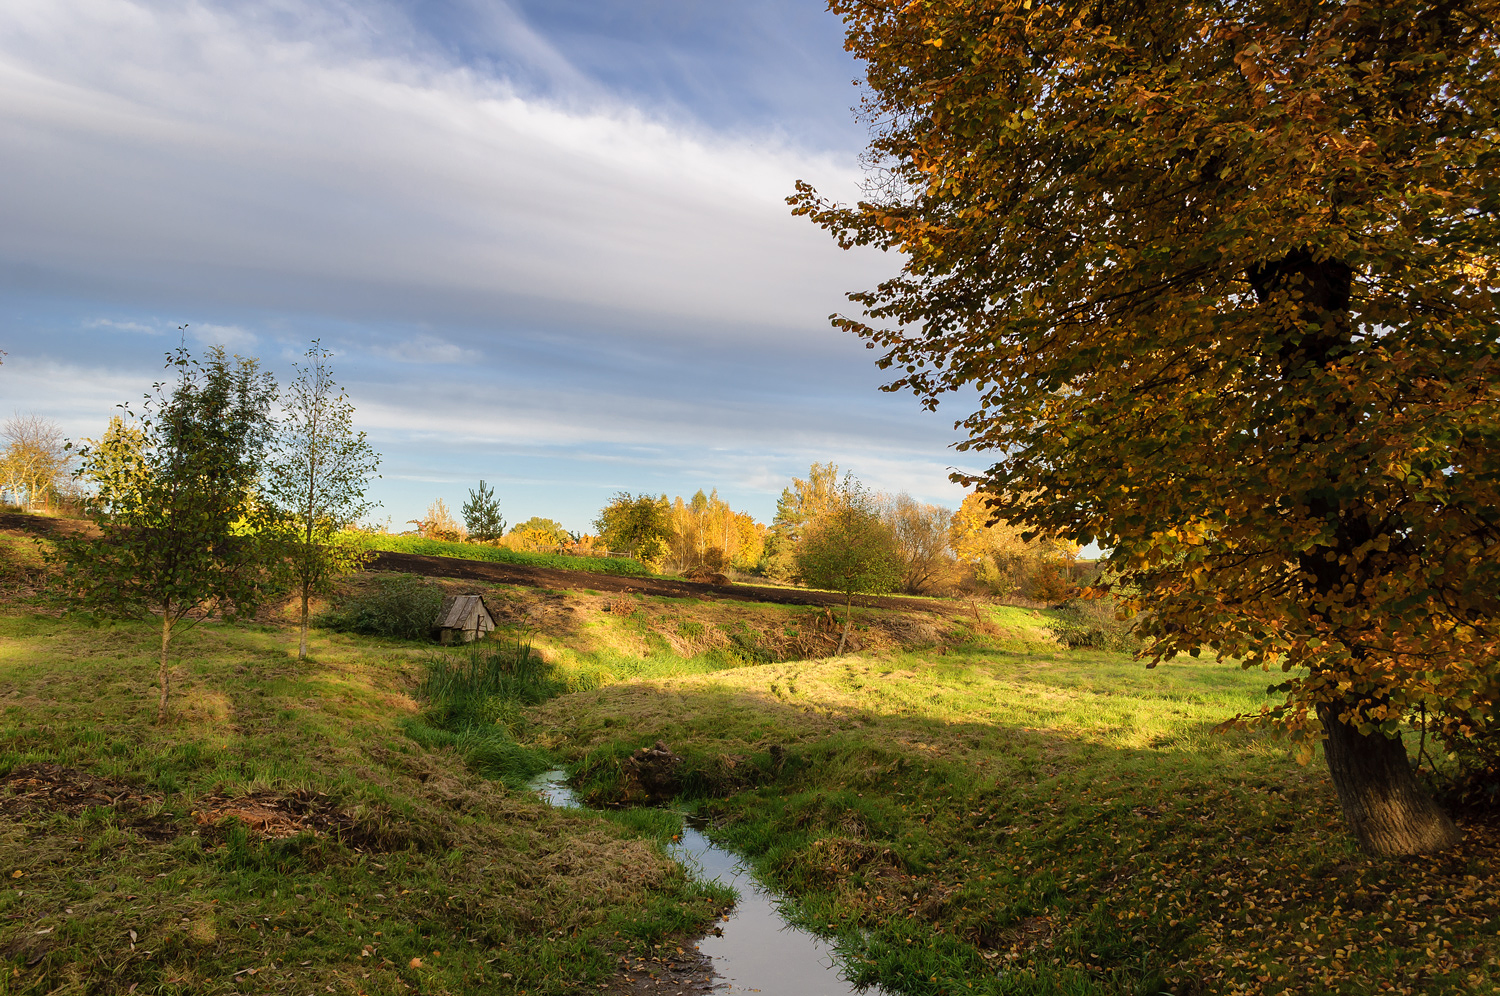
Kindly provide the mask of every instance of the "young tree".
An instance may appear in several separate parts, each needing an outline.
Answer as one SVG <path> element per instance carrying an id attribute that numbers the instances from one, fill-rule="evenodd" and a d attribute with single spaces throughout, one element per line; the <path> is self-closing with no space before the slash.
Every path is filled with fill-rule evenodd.
<path id="1" fill-rule="evenodd" d="M 623 549 L 644 562 L 657 562 L 668 553 L 668 539 L 672 535 L 671 506 L 665 495 L 657 497 L 644 494 L 633 496 L 621 491 L 599 514 L 594 524 L 604 542 L 612 549 Z"/>
<path id="2" fill-rule="evenodd" d="M 111 419 L 102 439 L 83 439 L 82 444 L 89 457 L 78 476 L 92 498 L 94 510 L 108 515 L 118 506 L 123 508 L 139 502 L 147 466 L 145 457 L 149 441 L 141 426 L 116 414 Z"/>
<path id="3" fill-rule="evenodd" d="M 374 505 L 365 499 L 365 490 L 378 469 L 379 457 L 367 442 L 366 433 L 353 430 L 354 405 L 334 380 L 328 361 L 332 355 L 315 339 L 306 354 L 310 364 L 297 367 L 297 377 L 288 385 L 273 455 L 265 477 L 265 497 L 284 518 L 290 570 L 300 597 L 299 660 L 307 657 L 310 598 L 328 591 L 336 578 L 358 567 L 366 557 L 364 546 L 347 528 Z"/>
<path id="4" fill-rule="evenodd" d="M 1437 709 L 1461 729 L 1485 730 L 1500 706 L 1500 526 L 1500 391 L 1496 381 L 1500 156 L 1500 19 L 1494 2 L 1291 5 L 1275 0 L 1230 4 L 1055 5 L 1019 0 L 933 0 L 919 4 L 830 0 L 847 25 L 847 47 L 865 63 L 879 181 L 857 207 L 828 205 L 803 183 L 791 201 L 842 241 L 903 251 L 902 274 L 852 298 L 865 313 L 835 322 L 884 350 L 880 364 L 932 409 L 947 391 L 978 392 L 964 447 L 1000 457 L 979 480 L 1006 521 L 1105 547 L 1122 583 L 1138 586 L 1157 658 L 1201 649 L 1288 671 L 1285 702 L 1260 716 L 1322 743 L 1347 823 L 1367 851 L 1386 855 L 1445 849 L 1460 836 L 1415 780 L 1399 731 L 1416 711 Z"/>
<path id="5" fill-rule="evenodd" d="M 485 543 L 504 535 L 506 523 L 500 512 L 500 504 L 493 491 L 484 481 L 480 480 L 477 490 L 470 490 L 467 502 L 462 507 L 462 512 L 470 538 Z"/>
<path id="6" fill-rule="evenodd" d="M 903 567 L 894 530 L 882 517 L 878 502 L 849 474 L 830 491 L 823 510 L 802 538 L 796 553 L 797 569 L 804 582 L 811 586 L 838 591 L 846 595 L 845 625 L 835 654 L 842 654 L 852 623 L 852 599 L 855 594 L 878 594 L 893 591 L 902 581 Z"/>
<path id="7" fill-rule="evenodd" d="M 181 625 L 215 612 L 231 617 L 252 612 L 277 584 L 275 537 L 253 495 L 273 426 L 269 410 L 275 397 L 275 382 L 251 359 L 231 359 L 218 347 L 200 364 L 182 347 L 167 357 L 178 379 L 170 395 L 157 383 L 137 423 L 145 446 L 121 463 L 101 449 L 84 447 L 81 472 L 97 483 L 87 507 L 98 519 L 102 533 L 96 538 L 75 537 L 59 539 L 54 556 L 64 597 L 78 608 L 130 617 L 153 616 L 160 624 L 158 723 L 167 718 L 170 640 Z"/>

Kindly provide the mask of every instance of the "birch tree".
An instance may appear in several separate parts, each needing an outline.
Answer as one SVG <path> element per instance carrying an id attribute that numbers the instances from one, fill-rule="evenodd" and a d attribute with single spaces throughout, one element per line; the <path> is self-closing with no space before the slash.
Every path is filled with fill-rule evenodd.
<path id="1" fill-rule="evenodd" d="M 289 565 L 300 601 L 298 658 L 307 657 L 310 601 L 313 595 L 327 593 L 336 578 L 361 566 L 366 555 L 364 546 L 348 528 L 374 506 L 364 494 L 379 465 L 379 458 L 367 441 L 366 434 L 353 428 L 354 404 L 335 382 L 329 363 L 332 354 L 315 339 L 305 355 L 309 363 L 297 367 L 297 377 L 287 386 L 279 430 L 265 480 L 265 497 L 283 517 L 288 534 Z"/>

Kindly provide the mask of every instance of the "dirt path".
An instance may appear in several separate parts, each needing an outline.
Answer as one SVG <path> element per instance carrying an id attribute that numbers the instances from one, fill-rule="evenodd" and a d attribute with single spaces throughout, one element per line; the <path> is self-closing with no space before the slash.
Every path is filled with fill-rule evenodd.
<path id="1" fill-rule="evenodd" d="M 579 571 L 381 551 L 366 569 L 552 589 L 589 590 L 684 598 L 718 599 L 787 605 L 842 606 L 845 598 L 835 593 L 740 584 L 719 585 L 651 577 L 627 577 Z M 908 611 L 925 611 L 951 617 L 970 614 L 961 603 L 928 598 L 860 597 L 856 598 L 861 606 Z"/>

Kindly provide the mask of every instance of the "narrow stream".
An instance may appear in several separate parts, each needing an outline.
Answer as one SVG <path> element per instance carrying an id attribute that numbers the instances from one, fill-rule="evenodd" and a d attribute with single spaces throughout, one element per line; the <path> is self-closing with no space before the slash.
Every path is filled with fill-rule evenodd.
<path id="1" fill-rule="evenodd" d="M 844 979 L 837 964 L 832 945 L 817 936 L 787 923 L 780 914 L 776 897 L 754 878 L 741 858 L 709 841 L 689 819 L 678 841 L 668 853 L 699 879 L 730 885 L 740 896 L 732 911 L 718 924 L 723 936 L 706 935 L 695 944 L 709 958 L 722 981 L 714 990 L 722 995 L 773 994 L 777 996 L 850 996 L 859 992 L 869 996 L 886 996 L 880 988 L 856 989 Z M 584 808 L 566 783 L 566 772 L 553 770 L 538 777 L 530 786 L 553 806 Z"/>

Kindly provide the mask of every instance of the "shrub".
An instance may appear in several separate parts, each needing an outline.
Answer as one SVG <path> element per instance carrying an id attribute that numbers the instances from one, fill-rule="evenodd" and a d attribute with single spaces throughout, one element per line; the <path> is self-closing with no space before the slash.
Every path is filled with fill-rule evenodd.
<path id="1" fill-rule="evenodd" d="M 423 639 L 429 637 L 443 598 L 443 592 L 438 586 L 418 576 L 399 574 L 380 574 L 365 590 L 344 597 L 321 620 L 322 625 L 334 630 L 403 639 Z"/>
<path id="2" fill-rule="evenodd" d="M 1113 598 L 1106 597 L 1095 599 L 1072 598 L 1051 613 L 1047 625 L 1065 645 L 1071 648 L 1084 648 L 1123 652 L 1132 652 L 1141 648 L 1141 640 L 1133 634 L 1134 621 L 1116 619 L 1117 603 Z"/>

